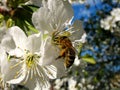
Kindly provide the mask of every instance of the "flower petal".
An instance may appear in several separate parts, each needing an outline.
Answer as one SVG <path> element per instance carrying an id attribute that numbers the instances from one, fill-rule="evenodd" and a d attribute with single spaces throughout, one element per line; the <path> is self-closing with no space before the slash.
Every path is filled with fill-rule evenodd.
<path id="1" fill-rule="evenodd" d="M 25 44 L 27 40 L 27 36 L 25 34 L 19 27 L 15 26 L 14 26 L 10 28 L 9 31 L 10 35 L 12 36 L 15 43 L 17 47 L 22 48 L 20 49 L 25 49 Z"/>
<path id="2" fill-rule="evenodd" d="M 23 50 L 18 48 L 14 48 L 16 49 L 11 50 L 8 52 L 10 56 L 22 57 L 24 54 Z"/>
<path id="3" fill-rule="evenodd" d="M 49 32 L 53 31 L 54 30 L 63 30 L 65 27 L 65 23 L 69 21 L 72 17 L 73 15 L 73 11 L 71 6 L 68 1 L 60 0 L 48 0 L 48 1 L 47 5 L 46 3 L 43 3 L 43 7 L 40 8 L 37 12 L 33 13 L 32 20 L 36 28 L 41 31 L 45 31 L 45 30 Z"/>
<path id="4" fill-rule="evenodd" d="M 0 43 L 1 41 L 3 38 L 3 37 L 6 33 L 5 29 L 3 28 L 4 29 L 0 28 L 1 29 L 0 32 Z"/>
<path id="5" fill-rule="evenodd" d="M 57 78 L 57 69 L 54 65 L 50 65 L 49 67 L 49 65 L 45 67 L 45 71 L 47 75 L 50 79 L 54 79 Z"/>
<path id="6" fill-rule="evenodd" d="M 13 59 L 9 61 L 7 57 L 5 50 L 2 54 L 2 58 L 1 56 L 0 59 L 2 64 L 1 65 L 1 70 L 2 78 L 5 82 L 9 80 L 14 79 L 14 78 L 16 75 L 16 74 L 20 68 L 19 64 L 17 67 L 13 68 L 11 67 L 17 64 L 17 61 L 14 59 Z"/>
<path id="7" fill-rule="evenodd" d="M 3 40 L 2 38 L 1 44 L 5 49 L 6 50 L 8 51 L 15 48 L 15 42 L 14 42 L 12 37 L 8 34 L 6 34 L 5 36 L 4 34 Z"/>
<path id="8" fill-rule="evenodd" d="M 7 83 L 12 84 L 19 84 L 24 80 L 26 75 L 24 74 L 22 75 L 18 78 L 16 79 L 12 79 L 8 81 L 7 82 Z"/>
<path id="9" fill-rule="evenodd" d="M 57 69 L 57 78 L 59 78 L 66 75 L 66 73 L 64 63 L 64 59 L 62 58 L 60 59 L 55 61 L 51 64 L 54 65 Z M 62 73 L 61 74 L 61 72 L 62 72 Z"/>
<path id="10" fill-rule="evenodd" d="M 35 88 L 37 85 L 36 79 L 38 78 L 32 78 L 34 79 L 29 79 L 25 85 L 25 86 L 29 88 L 29 90 L 35 90 Z M 40 89 L 39 88 L 39 90 L 40 90 Z"/>
<path id="11" fill-rule="evenodd" d="M 47 39 L 46 37 L 45 41 L 44 39 L 41 45 L 40 52 L 41 53 L 40 62 L 41 65 L 46 65 L 50 64 L 58 57 L 59 53 L 58 49 L 53 45 L 52 46 L 51 39 L 49 36 Z"/>
<path id="12" fill-rule="evenodd" d="M 42 86 L 42 88 L 39 83 L 38 81 L 36 84 L 36 86 L 34 90 L 50 90 L 50 85 L 49 82 L 47 87 Z"/>
<path id="13" fill-rule="evenodd" d="M 43 32 L 43 31 L 47 30 L 48 31 L 50 31 L 54 29 L 50 26 L 49 21 L 51 20 L 49 20 L 51 17 L 50 13 L 48 9 L 49 8 L 43 7 L 42 6 L 39 10 L 33 13 L 32 18 L 33 23 L 36 28 L 37 29 Z"/>
<path id="14" fill-rule="evenodd" d="M 48 7 L 51 13 L 52 13 L 51 18 L 52 18 L 51 23 L 53 25 L 57 25 L 57 28 L 54 29 L 58 30 L 62 30 L 66 27 L 64 26 L 66 21 L 67 23 L 73 16 L 73 11 L 72 7 L 68 1 L 66 0 L 48 0 Z"/>
<path id="15" fill-rule="evenodd" d="M 5 51 L 3 48 L 4 47 L 0 45 L 0 67 L 1 67 L 1 63 L 4 57 Z M 0 68 L 0 69 L 1 69 L 2 68 Z"/>
<path id="16" fill-rule="evenodd" d="M 32 78 L 33 79 L 28 79 L 27 83 L 26 81 L 25 83 L 24 81 L 26 77 L 26 76 L 23 72 L 23 75 L 22 75 L 18 78 L 7 81 L 7 83 L 12 84 L 18 84 L 23 85 L 28 88 L 30 89 L 28 90 L 34 90 L 34 89 L 36 86 L 36 81 L 34 77 L 34 79 Z"/>
<path id="17" fill-rule="evenodd" d="M 41 33 L 37 34 L 34 34 L 29 36 L 26 43 L 26 49 L 29 50 L 30 50 L 30 52 L 34 53 L 35 52 L 39 52 L 41 43 Z"/>

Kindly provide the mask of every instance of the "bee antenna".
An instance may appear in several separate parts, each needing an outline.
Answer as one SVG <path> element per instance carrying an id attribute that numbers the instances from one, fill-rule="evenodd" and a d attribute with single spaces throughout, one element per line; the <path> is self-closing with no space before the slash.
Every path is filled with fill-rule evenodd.
<path id="1" fill-rule="evenodd" d="M 52 35 L 55 36 L 56 36 L 61 32 L 57 30 L 55 31 L 54 31 Z"/>

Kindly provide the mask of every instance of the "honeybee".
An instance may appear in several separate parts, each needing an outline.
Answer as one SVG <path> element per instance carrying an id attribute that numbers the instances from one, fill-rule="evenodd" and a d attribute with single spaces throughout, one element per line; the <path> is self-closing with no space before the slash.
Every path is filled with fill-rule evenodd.
<path id="1" fill-rule="evenodd" d="M 55 31 L 54 33 L 53 31 L 53 36 L 52 40 L 55 45 L 60 49 L 60 55 L 55 59 L 57 60 L 61 58 L 64 58 L 65 62 L 64 60 L 64 64 L 65 68 L 69 68 L 71 66 L 73 66 L 71 65 L 75 62 L 74 61 L 76 55 L 75 48 L 73 46 L 71 41 L 68 37 L 68 36 L 61 35 L 60 32 Z"/>

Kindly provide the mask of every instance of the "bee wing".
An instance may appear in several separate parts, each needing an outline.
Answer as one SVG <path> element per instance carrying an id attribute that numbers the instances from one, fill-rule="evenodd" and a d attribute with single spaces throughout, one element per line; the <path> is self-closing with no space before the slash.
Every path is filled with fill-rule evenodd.
<path id="1" fill-rule="evenodd" d="M 73 49 L 75 53 L 75 54 L 79 54 L 78 53 L 77 49 L 73 46 L 74 47 L 70 47 Z"/>

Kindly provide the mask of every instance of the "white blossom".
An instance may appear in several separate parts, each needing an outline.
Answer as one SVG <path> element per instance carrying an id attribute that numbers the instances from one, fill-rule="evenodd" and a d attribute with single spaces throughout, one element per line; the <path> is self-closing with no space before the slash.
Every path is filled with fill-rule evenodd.
<path id="1" fill-rule="evenodd" d="M 83 4 L 87 1 L 85 0 L 68 0 L 69 2 L 73 4 L 76 3 L 77 4 L 78 3 Z"/>
<path id="2" fill-rule="evenodd" d="M 71 78 L 69 79 L 68 80 L 68 85 L 69 85 L 68 89 L 71 90 L 78 90 L 76 86 L 77 82 L 77 81 L 72 78 Z"/>
<path id="3" fill-rule="evenodd" d="M 33 23 L 38 30 L 42 32 L 48 32 L 48 35 L 51 36 L 52 36 L 52 33 L 57 30 L 58 31 L 62 31 L 60 32 L 64 31 L 64 30 L 69 32 L 70 34 L 71 32 L 71 36 L 70 36 L 72 40 L 80 39 L 84 32 L 82 25 L 82 22 L 78 20 L 73 23 L 71 23 L 73 19 L 73 10 L 70 4 L 67 0 L 48 0 L 48 2 L 44 3 L 43 6 L 44 7 L 42 7 L 37 11 L 33 13 L 32 19 Z"/>
<path id="4" fill-rule="evenodd" d="M 117 22 L 118 21 L 120 21 L 120 8 L 114 8 L 111 12 L 111 16 L 115 18 L 113 19 Z"/>
<path id="5" fill-rule="evenodd" d="M 82 35 L 83 35 L 84 31 L 82 26 L 82 22 L 78 20 L 73 23 L 72 24 L 73 16 L 73 10 L 70 4 L 67 0 L 48 0 L 48 2 L 44 2 L 42 7 L 37 11 L 33 13 L 32 19 L 33 23 L 38 30 L 43 33 L 45 33 L 52 38 L 53 37 L 52 34 L 54 31 L 63 32 L 63 31 L 68 33 L 65 34 L 70 34 L 70 37 L 69 37 L 72 42 L 74 42 L 76 40 L 80 40 Z M 61 52 L 57 52 L 59 53 L 55 53 L 59 56 L 59 54 Z M 53 45 L 54 48 L 56 46 L 52 44 L 54 43 L 50 43 Z M 57 48 L 59 49 L 60 48 L 56 47 Z M 44 55 L 46 55 L 45 53 Z"/>
<path id="6" fill-rule="evenodd" d="M 11 49 L 15 48 L 15 44 L 12 37 L 8 32 L 8 28 L 6 26 L 5 21 L 3 21 L 1 26 L 0 29 L 0 46 L 3 46 L 1 47 L 8 51 Z"/>
<path id="7" fill-rule="evenodd" d="M 77 56 L 74 61 L 74 65 L 79 66 L 80 65 L 80 61 Z"/>
<path id="8" fill-rule="evenodd" d="M 116 27 L 117 27 L 116 22 L 119 22 L 120 20 L 120 8 L 115 8 L 109 13 L 112 14 L 106 17 L 106 18 L 101 20 L 100 23 L 101 21 L 101 27 L 105 29 L 106 30 L 111 30 L 111 32 L 114 32 Z M 113 30 L 113 28 L 114 28 L 114 29 Z"/>
<path id="9" fill-rule="evenodd" d="M 15 26 L 11 28 L 10 27 L 9 32 L 13 38 L 14 42 L 15 42 L 16 48 L 9 51 L 4 51 L 1 55 L 0 60 L 2 64 L 1 65 L 1 71 L 3 80 L 8 83 L 13 84 L 19 84 L 24 85 L 30 89 L 30 90 L 34 90 L 37 87 L 39 87 L 39 90 L 46 87 L 49 88 L 49 81 L 48 83 L 49 78 L 52 79 L 56 78 L 59 74 L 60 76 L 59 70 L 65 70 L 61 68 L 63 68 L 62 63 L 56 63 L 56 61 L 52 62 L 54 63 L 52 64 L 47 63 L 47 65 L 43 63 L 45 63 L 49 61 L 45 59 L 49 59 L 51 62 L 51 59 L 55 58 L 54 55 L 50 49 L 49 51 L 48 48 L 53 46 L 49 46 L 49 37 L 44 39 L 42 37 L 44 36 L 40 34 L 42 33 L 36 34 L 34 34 L 27 37 L 24 33 L 19 27 Z M 41 58 L 44 57 L 44 52 L 46 52 L 45 58 Z M 53 52 L 56 52 L 54 48 L 52 48 Z M 50 53 L 52 58 L 48 58 L 50 57 L 49 55 Z M 62 65 L 61 66 L 60 66 L 57 68 L 58 65 Z M 62 72 L 63 75 L 65 71 Z M 47 51 L 48 49 L 48 52 L 45 51 Z"/>
<path id="10" fill-rule="evenodd" d="M 116 26 L 114 18 L 115 17 L 109 16 L 108 17 L 102 20 L 101 21 L 101 27 L 105 29 L 105 30 L 109 30 L 113 27 L 117 27 Z"/>
<path id="11" fill-rule="evenodd" d="M 4 21 L 0 23 L 2 24 L 0 27 L 0 44 L 1 42 L 1 41 L 6 33 L 7 29 L 6 25 L 5 27 L 5 22 Z"/>
<path id="12" fill-rule="evenodd" d="M 63 85 L 63 83 L 68 81 L 68 78 L 65 78 L 61 79 L 56 79 L 54 89 L 56 90 L 60 90 L 62 85 Z"/>
<path id="13" fill-rule="evenodd" d="M 55 30 L 64 30 L 65 26 L 65 23 L 69 21 L 73 16 L 73 11 L 71 5 L 67 2 L 69 1 L 59 0 L 48 0 L 48 2 L 46 3 L 44 3 L 43 7 L 42 7 L 37 11 L 33 13 L 32 19 L 33 23 L 38 30 L 42 31 L 46 31 L 50 33 L 54 31 Z"/>
<path id="14" fill-rule="evenodd" d="M 0 44 L 3 38 L 6 33 L 5 30 L 0 30 Z"/>

